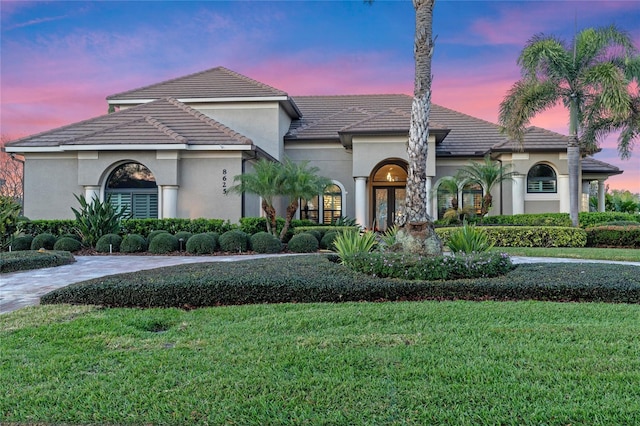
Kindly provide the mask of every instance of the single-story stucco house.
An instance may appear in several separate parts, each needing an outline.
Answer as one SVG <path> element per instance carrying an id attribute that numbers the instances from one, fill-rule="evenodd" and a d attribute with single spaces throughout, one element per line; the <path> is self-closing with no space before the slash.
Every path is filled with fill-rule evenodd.
<path id="1" fill-rule="evenodd" d="M 294 96 L 223 67 L 218 67 L 107 97 L 109 108 L 115 112 L 7 143 L 6 152 L 24 155 L 24 213 L 30 219 L 61 219 L 74 217 L 70 208 L 78 206 L 74 194 L 111 199 L 112 203 L 129 205 L 135 217 L 172 218 L 222 218 L 235 223 L 240 217 L 261 215 L 259 199 L 252 195 L 227 194 L 234 176 L 250 171 L 256 159 L 307 161 L 335 183 L 313 200 L 303 200 L 298 216 L 327 224 L 341 216 L 354 217 L 362 226 L 384 229 L 403 213 L 407 167 L 406 145 L 408 138 L 412 97 L 403 94 L 319 96 Z M 526 132 L 523 151 L 501 133 L 498 125 L 432 104 L 427 164 L 430 214 L 437 219 L 448 206 L 452 196 L 437 189 L 442 178 L 455 175 L 459 167 L 488 154 L 503 164 L 511 164 L 517 176 L 493 189 L 494 203 L 490 215 L 569 211 L 566 136 L 533 126 Z M 604 209 L 604 180 L 623 171 L 591 157 L 582 158 L 583 210 L 588 208 L 589 182 L 598 181 L 600 209 Z M 478 208 L 484 189 L 470 184 L 458 194 L 461 204 Z"/>

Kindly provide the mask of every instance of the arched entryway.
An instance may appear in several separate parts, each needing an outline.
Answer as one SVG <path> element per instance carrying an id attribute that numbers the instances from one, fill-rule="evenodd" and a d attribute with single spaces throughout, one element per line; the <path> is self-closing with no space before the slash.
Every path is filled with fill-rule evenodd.
<path id="1" fill-rule="evenodd" d="M 382 232 L 393 226 L 396 221 L 405 213 L 406 193 L 407 171 L 407 167 L 406 163 L 400 160 L 381 162 L 374 170 L 371 177 L 372 187 L 372 228 Z"/>
<path id="2" fill-rule="evenodd" d="M 128 211 L 132 213 L 132 218 L 158 218 L 158 189 L 155 178 L 150 170 L 142 164 L 135 162 L 128 162 L 120 165 L 111 172 L 107 180 L 105 188 L 105 198 L 110 200 L 115 207 L 126 206 Z"/>

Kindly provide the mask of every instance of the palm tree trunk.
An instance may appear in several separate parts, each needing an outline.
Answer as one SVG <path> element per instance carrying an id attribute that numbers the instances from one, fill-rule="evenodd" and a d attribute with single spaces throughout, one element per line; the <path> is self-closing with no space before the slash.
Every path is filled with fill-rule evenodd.
<path id="1" fill-rule="evenodd" d="M 567 161 L 569 177 L 570 218 L 573 227 L 578 227 L 579 223 L 579 185 L 580 149 L 578 137 L 578 110 L 577 97 L 572 94 L 570 109 L 570 131 L 569 140 L 567 144 Z"/>
<path id="2" fill-rule="evenodd" d="M 262 204 L 262 208 L 266 215 L 266 224 L 267 232 L 277 236 L 276 233 L 276 212 L 274 207 L 270 205 L 263 199 Z"/>
<path id="3" fill-rule="evenodd" d="M 415 67 L 414 97 L 412 102 L 411 121 L 407 151 L 409 162 L 409 166 L 406 191 L 406 221 L 399 237 L 405 251 L 433 255 L 442 254 L 442 244 L 433 228 L 433 223 L 427 211 L 427 200 L 426 175 L 429 117 L 431 101 L 431 60 L 433 51 L 432 28 L 434 0 L 412 0 L 416 13 L 414 55 Z"/>
<path id="4" fill-rule="evenodd" d="M 283 241 L 287 233 L 290 226 L 292 220 L 299 206 L 297 199 L 290 203 L 286 210 L 285 223 L 279 237 L 281 241 Z"/>

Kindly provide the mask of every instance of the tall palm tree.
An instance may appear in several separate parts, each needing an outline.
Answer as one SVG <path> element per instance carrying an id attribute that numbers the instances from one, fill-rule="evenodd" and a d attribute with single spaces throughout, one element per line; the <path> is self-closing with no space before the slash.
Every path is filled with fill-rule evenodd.
<path id="1" fill-rule="evenodd" d="M 274 198 L 281 194 L 283 182 L 282 164 L 275 162 L 260 158 L 254 165 L 254 171 L 250 173 L 245 173 L 240 175 L 234 176 L 234 181 L 239 183 L 229 188 L 229 192 L 242 194 L 249 193 L 257 195 L 261 197 L 261 206 L 266 215 L 267 223 L 267 232 L 277 235 L 276 226 L 276 210 L 274 206 Z"/>
<path id="2" fill-rule="evenodd" d="M 295 163 L 286 158 L 282 164 L 282 178 L 280 190 L 280 195 L 289 197 L 289 203 L 286 209 L 285 220 L 285 224 L 280 234 L 280 239 L 283 240 L 289 228 L 291 222 L 299 206 L 299 199 L 309 199 L 316 196 L 322 192 L 324 188 L 333 182 L 329 179 L 318 175 L 319 168 L 315 167 L 308 167 L 308 162 Z"/>
<path id="3" fill-rule="evenodd" d="M 409 138 L 407 150 L 409 164 L 406 191 L 406 207 L 405 222 L 401 232 L 405 234 L 403 246 L 405 251 L 414 251 L 434 255 L 441 254 L 442 246 L 433 228 L 433 222 L 427 211 L 427 203 L 428 197 L 426 185 L 427 177 L 426 173 L 429 119 L 431 103 L 431 65 L 434 43 L 432 35 L 433 11 L 435 0 L 413 0 L 413 4 L 416 13 L 414 47 L 415 72 L 414 93 L 412 105 Z"/>
<path id="4" fill-rule="evenodd" d="M 489 155 L 485 155 L 483 162 L 470 162 L 459 169 L 459 175 L 464 178 L 481 185 L 486 194 L 483 197 L 480 214 L 481 216 L 485 216 L 489 211 L 492 205 L 493 198 L 491 192 L 494 186 L 504 181 L 513 180 L 514 172 L 510 171 L 512 164 L 500 164 L 492 160 Z"/>
<path id="5" fill-rule="evenodd" d="M 527 42 L 518 59 L 524 77 L 514 84 L 500 105 L 499 121 L 508 135 L 521 143 L 526 127 L 535 115 L 554 106 L 560 102 L 569 110 L 569 138 L 567 144 L 567 158 L 569 173 L 570 205 L 570 215 L 573 226 L 578 226 L 578 208 L 580 157 L 579 129 L 589 117 L 585 110 L 586 104 L 597 105 L 613 117 L 625 116 L 629 106 L 629 95 L 624 74 L 625 62 L 635 51 L 631 37 L 614 26 L 595 28 L 588 28 L 576 34 L 570 44 L 551 36 L 537 35 Z"/>

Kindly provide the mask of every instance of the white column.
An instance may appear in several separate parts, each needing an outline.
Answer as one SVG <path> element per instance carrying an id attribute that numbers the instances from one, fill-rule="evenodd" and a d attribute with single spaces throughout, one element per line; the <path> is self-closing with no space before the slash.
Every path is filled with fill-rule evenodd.
<path id="1" fill-rule="evenodd" d="M 525 214 L 525 175 L 521 174 L 513 175 L 512 186 L 512 214 Z"/>
<path id="2" fill-rule="evenodd" d="M 367 177 L 355 177 L 355 218 L 357 223 L 362 227 L 367 227 L 367 206 L 366 202 L 367 186 Z"/>
<path id="3" fill-rule="evenodd" d="M 429 216 L 433 219 L 432 210 L 432 204 L 433 206 L 432 197 L 432 177 L 427 175 L 425 184 L 427 197 L 426 198 L 426 211 Z"/>
<path id="4" fill-rule="evenodd" d="M 90 203 L 93 199 L 95 197 L 96 197 L 101 200 L 100 193 L 100 186 L 84 186 L 84 195 L 86 200 Z"/>
<path id="5" fill-rule="evenodd" d="M 600 212 L 604 212 L 605 210 L 605 185 L 604 180 L 598 180 L 598 211 Z"/>
<path id="6" fill-rule="evenodd" d="M 161 186 L 162 196 L 162 209 L 161 218 L 177 218 L 177 212 L 178 186 L 172 185 Z"/>
<path id="7" fill-rule="evenodd" d="M 559 198 L 559 213 L 570 213 L 570 198 L 569 179 L 569 175 L 558 175 L 557 180 L 557 190 Z"/>

